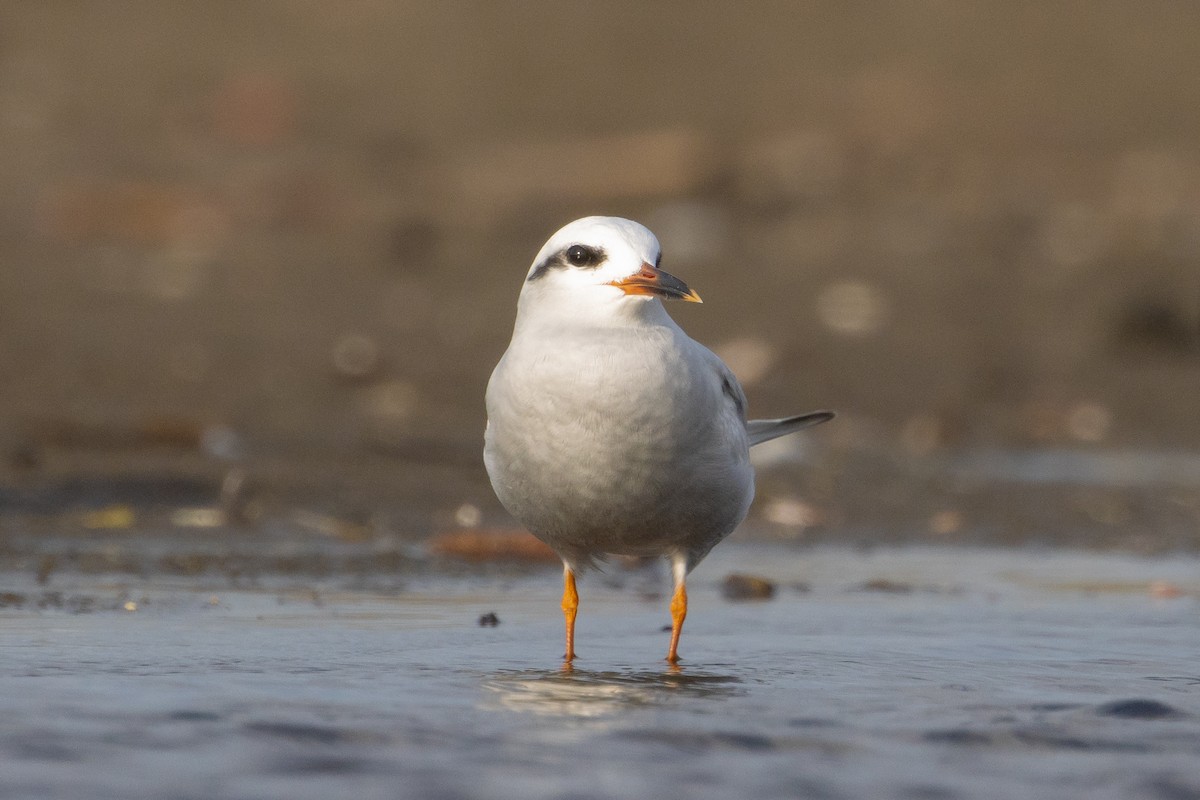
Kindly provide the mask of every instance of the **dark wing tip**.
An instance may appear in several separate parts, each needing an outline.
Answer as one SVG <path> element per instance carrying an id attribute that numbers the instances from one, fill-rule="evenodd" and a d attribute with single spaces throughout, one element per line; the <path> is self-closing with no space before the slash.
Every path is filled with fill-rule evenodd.
<path id="1" fill-rule="evenodd" d="M 819 411 L 811 412 L 790 418 L 787 422 L 793 422 L 798 424 L 803 423 L 807 426 L 812 426 L 825 423 L 835 418 L 836 413 L 828 410 L 821 410 Z"/>

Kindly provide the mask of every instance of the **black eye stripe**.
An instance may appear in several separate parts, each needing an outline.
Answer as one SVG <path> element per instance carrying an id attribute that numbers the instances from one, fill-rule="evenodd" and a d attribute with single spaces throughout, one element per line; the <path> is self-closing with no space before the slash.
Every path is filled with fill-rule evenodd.
<path id="1" fill-rule="evenodd" d="M 527 280 L 529 282 L 539 279 L 552 269 L 594 269 L 603 264 L 607 257 L 605 250 L 601 248 L 592 246 L 576 244 L 568 247 L 548 257 L 533 270 Z"/>

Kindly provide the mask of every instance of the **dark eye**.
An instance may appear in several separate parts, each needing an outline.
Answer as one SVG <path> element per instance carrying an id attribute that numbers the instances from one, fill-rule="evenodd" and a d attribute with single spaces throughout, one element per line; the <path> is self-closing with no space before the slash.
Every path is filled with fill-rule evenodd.
<path id="1" fill-rule="evenodd" d="M 573 245 L 566 250 L 566 259 L 572 266 L 579 267 L 590 267 L 599 264 L 603 258 L 603 253 L 595 249 L 582 245 Z"/>

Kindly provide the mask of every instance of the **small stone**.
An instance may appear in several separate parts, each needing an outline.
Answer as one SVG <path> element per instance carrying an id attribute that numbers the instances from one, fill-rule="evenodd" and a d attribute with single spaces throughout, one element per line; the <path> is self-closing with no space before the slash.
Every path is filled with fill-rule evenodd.
<path id="1" fill-rule="evenodd" d="M 771 599 L 775 592 L 775 583 L 767 579 L 755 576 L 734 573 L 727 576 L 722 585 L 722 593 L 725 599 L 732 601 L 763 601 Z"/>
<path id="2" fill-rule="evenodd" d="M 1132 719 L 1161 719 L 1181 716 L 1180 712 L 1173 708 L 1158 701 L 1147 699 L 1127 699 L 1114 701 L 1099 706 L 1096 710 L 1100 715 Z"/>

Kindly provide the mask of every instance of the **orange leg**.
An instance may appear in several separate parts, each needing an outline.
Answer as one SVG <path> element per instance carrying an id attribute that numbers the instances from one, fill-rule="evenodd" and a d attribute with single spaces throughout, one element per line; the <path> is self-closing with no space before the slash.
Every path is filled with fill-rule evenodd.
<path id="1" fill-rule="evenodd" d="M 574 636 L 575 622 L 578 605 L 578 596 L 574 574 L 569 565 L 564 565 L 564 591 L 562 603 L 562 609 L 564 614 L 566 627 L 566 647 L 564 659 L 568 664 L 575 658 L 574 647 Z"/>
<path id="2" fill-rule="evenodd" d="M 672 630 L 667 661 L 671 664 L 677 664 L 679 659 L 677 650 L 682 628 L 687 612 L 687 595 L 684 581 L 678 580 L 670 607 L 672 619 Z"/>

